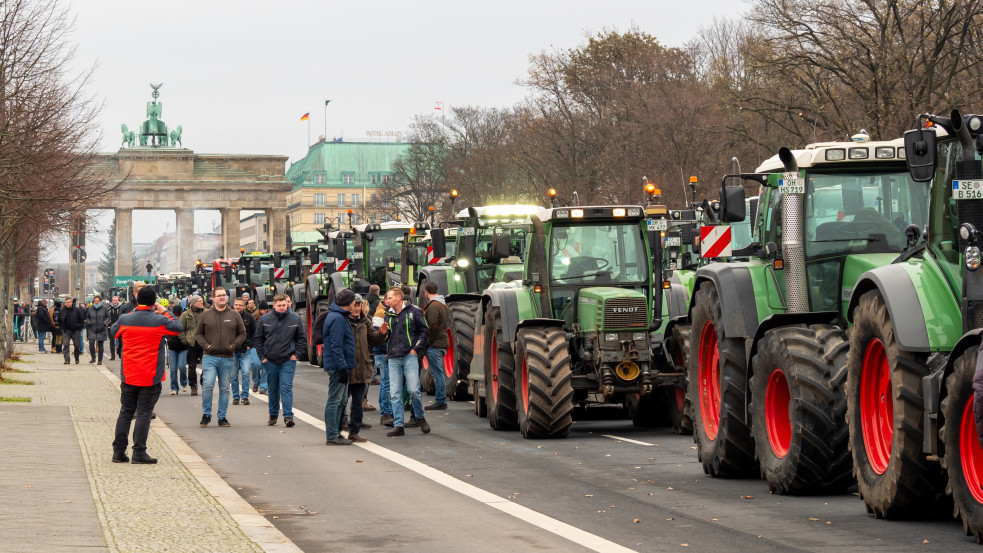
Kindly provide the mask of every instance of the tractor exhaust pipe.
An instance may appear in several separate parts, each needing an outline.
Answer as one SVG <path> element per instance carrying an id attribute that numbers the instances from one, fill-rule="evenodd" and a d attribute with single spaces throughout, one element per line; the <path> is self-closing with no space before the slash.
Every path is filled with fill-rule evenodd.
<path id="1" fill-rule="evenodd" d="M 961 161 L 966 162 L 970 162 L 975 161 L 975 146 L 969 130 L 963 121 L 961 114 L 958 109 L 953 109 L 950 115 L 950 123 L 952 128 L 955 132 L 960 142 L 962 149 L 962 157 Z M 972 178 L 970 177 L 960 177 L 963 178 Z"/>
<path id="2" fill-rule="evenodd" d="M 804 233 L 803 199 L 801 194 L 784 194 L 781 199 L 782 219 L 782 251 L 786 283 L 787 306 L 788 312 L 797 313 L 808 312 L 809 306 L 807 282 L 805 270 L 803 237 Z M 797 179 L 798 175 L 797 163 L 792 153 L 788 148 L 782 147 L 779 151 L 779 157 L 783 164 L 786 175 L 793 174 Z"/>
<path id="3" fill-rule="evenodd" d="M 542 317 L 547 318 L 551 318 L 552 316 L 548 290 L 548 278 L 549 274 L 547 260 L 545 227 L 538 215 L 534 214 L 530 217 L 533 227 L 533 235 L 529 254 L 533 262 L 535 262 L 535 269 L 539 276 L 539 283 L 542 291 L 539 293 L 541 305 Z"/>

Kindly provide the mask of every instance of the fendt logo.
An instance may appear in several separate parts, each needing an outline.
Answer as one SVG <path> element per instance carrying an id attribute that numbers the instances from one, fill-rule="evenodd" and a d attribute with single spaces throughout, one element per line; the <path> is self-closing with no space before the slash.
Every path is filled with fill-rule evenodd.
<path id="1" fill-rule="evenodd" d="M 631 313 L 639 311 L 642 308 L 638 307 L 613 307 L 612 310 L 615 313 Z"/>

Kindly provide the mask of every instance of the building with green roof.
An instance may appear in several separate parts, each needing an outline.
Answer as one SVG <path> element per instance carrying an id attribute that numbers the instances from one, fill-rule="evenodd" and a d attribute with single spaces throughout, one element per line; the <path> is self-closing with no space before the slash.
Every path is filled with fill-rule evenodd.
<path id="1" fill-rule="evenodd" d="M 328 222 L 347 224 L 347 212 L 352 209 L 353 223 L 381 222 L 389 219 L 379 208 L 382 195 L 382 187 L 392 179 L 392 164 L 409 149 L 409 143 L 324 141 L 323 139 L 310 147 L 307 155 L 290 166 L 286 173 L 286 179 L 294 183 L 288 198 L 287 212 L 289 231 L 314 231 Z"/>

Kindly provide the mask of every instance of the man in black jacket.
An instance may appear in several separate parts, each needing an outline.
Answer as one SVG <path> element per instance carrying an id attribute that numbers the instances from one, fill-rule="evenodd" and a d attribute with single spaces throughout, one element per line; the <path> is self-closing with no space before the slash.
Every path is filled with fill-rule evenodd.
<path id="1" fill-rule="evenodd" d="M 65 364 L 70 364 L 70 355 L 68 345 L 70 340 L 72 341 L 75 363 L 79 365 L 79 359 L 81 351 L 81 333 L 85 323 L 85 316 L 81 309 L 74 305 L 74 299 L 68 297 L 65 302 L 60 313 L 60 322 L 63 333 L 63 339 L 62 348 L 64 356 Z"/>
<path id="2" fill-rule="evenodd" d="M 276 423 L 281 404 L 283 409 L 285 427 L 294 427 L 292 404 L 292 385 L 295 372 L 298 353 L 307 347 L 306 333 L 299 316 L 294 312 L 288 310 L 288 299 L 286 295 L 279 294 L 274 297 L 274 310 L 263 316 L 258 323 L 254 343 L 255 348 L 267 374 L 269 411 L 268 425 L 272 426 Z"/>
<path id="3" fill-rule="evenodd" d="M 45 344 L 46 336 L 48 332 L 54 332 L 54 327 L 52 323 L 46 300 L 42 299 L 39 304 L 36 315 L 37 317 L 37 324 L 36 329 L 38 333 L 38 341 L 39 353 L 46 353 Z"/>
<path id="4" fill-rule="evenodd" d="M 119 297 L 114 295 L 109 306 L 109 325 L 110 327 L 117 322 L 123 306 L 120 301 Z M 110 336 L 110 352 L 111 356 L 110 360 L 115 360 L 122 341 L 114 337 Z"/>

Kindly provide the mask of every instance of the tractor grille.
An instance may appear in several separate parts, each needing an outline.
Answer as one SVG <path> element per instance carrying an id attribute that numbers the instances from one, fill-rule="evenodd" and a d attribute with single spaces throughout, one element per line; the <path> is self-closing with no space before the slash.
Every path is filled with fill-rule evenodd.
<path id="1" fill-rule="evenodd" d="M 628 328 L 645 328 L 647 325 L 647 315 L 646 302 L 644 298 L 617 298 L 604 301 L 604 321 L 603 326 L 604 330 L 610 330 Z"/>

